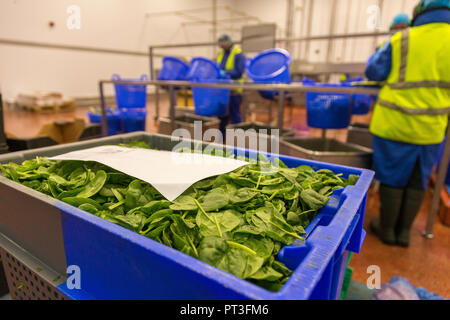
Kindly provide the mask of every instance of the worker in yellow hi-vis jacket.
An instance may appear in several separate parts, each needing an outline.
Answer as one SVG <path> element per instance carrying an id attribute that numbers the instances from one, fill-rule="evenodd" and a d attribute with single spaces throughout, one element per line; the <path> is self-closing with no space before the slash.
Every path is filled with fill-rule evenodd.
<path id="1" fill-rule="evenodd" d="M 217 58 L 217 62 L 221 69 L 221 75 L 223 78 L 228 77 L 235 81 L 244 82 L 245 62 L 245 57 L 241 49 L 238 45 L 234 44 L 232 39 L 229 35 L 225 34 L 219 38 L 218 43 L 221 48 L 221 50 Z M 242 122 L 242 117 L 240 109 L 242 101 L 242 89 L 232 90 L 228 107 L 228 115 L 221 117 L 220 130 L 225 138 L 226 127 L 231 120 L 231 124 L 237 124 Z"/>
<path id="2" fill-rule="evenodd" d="M 410 241 L 410 230 L 422 203 L 427 183 L 433 167 L 437 160 L 441 144 L 444 138 L 450 110 L 450 0 L 421 0 L 415 11 L 415 15 L 410 28 L 397 33 L 372 56 L 367 64 L 366 75 L 369 80 L 385 82 L 380 92 L 371 121 L 370 130 L 374 137 L 374 167 L 377 179 L 381 182 L 380 193 L 380 219 L 376 219 L 371 222 L 371 230 L 386 244 L 408 246 Z"/>

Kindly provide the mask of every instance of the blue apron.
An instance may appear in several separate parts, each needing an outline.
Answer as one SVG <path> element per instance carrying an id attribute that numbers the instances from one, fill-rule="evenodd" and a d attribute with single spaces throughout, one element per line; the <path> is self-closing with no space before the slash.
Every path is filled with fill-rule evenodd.
<path id="1" fill-rule="evenodd" d="M 393 141 L 374 136 L 373 142 L 374 158 L 374 169 L 376 173 L 376 179 L 385 185 L 396 188 L 405 188 L 412 174 L 416 162 L 419 161 L 422 177 L 422 183 L 425 190 L 433 168 L 438 160 L 441 144 L 433 145 L 416 145 Z"/>

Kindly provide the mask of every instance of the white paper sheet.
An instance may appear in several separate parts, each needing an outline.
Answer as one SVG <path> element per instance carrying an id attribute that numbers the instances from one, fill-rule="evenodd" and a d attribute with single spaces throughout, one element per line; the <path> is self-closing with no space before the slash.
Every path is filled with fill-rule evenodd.
<path id="1" fill-rule="evenodd" d="M 93 148 L 71 152 L 50 158 L 56 160 L 68 160 L 95 161 L 103 164 L 129 175 L 149 183 L 157 189 L 167 200 L 172 201 L 180 195 L 194 183 L 206 178 L 230 172 L 250 163 L 243 161 L 227 158 L 218 157 L 196 153 L 182 153 L 144 149 L 140 148 L 130 148 L 114 146 L 102 146 Z"/>

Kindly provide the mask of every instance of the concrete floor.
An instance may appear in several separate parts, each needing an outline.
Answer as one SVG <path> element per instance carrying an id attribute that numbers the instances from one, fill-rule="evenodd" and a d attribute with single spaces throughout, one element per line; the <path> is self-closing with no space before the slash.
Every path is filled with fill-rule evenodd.
<path id="1" fill-rule="evenodd" d="M 427 240 L 421 236 L 421 232 L 425 227 L 430 201 L 430 194 L 428 193 L 419 215 L 414 224 L 412 232 L 411 247 L 407 249 L 398 247 L 391 247 L 383 244 L 369 231 L 368 224 L 371 218 L 377 217 L 379 204 L 378 195 L 371 189 L 369 196 L 365 220 L 365 227 L 367 234 L 361 254 L 353 256 L 349 265 L 354 269 L 353 280 L 365 284 L 369 276 L 366 269 L 372 265 L 380 266 L 382 282 L 388 282 L 392 276 L 403 276 L 410 280 L 413 285 L 423 287 L 444 297 L 450 297 L 450 278 L 448 274 L 450 267 L 450 228 L 445 227 L 438 218 L 435 227 L 435 239 Z M 87 120 L 86 112 L 88 108 L 78 108 L 73 112 L 42 115 L 27 111 L 5 110 L 5 126 L 7 132 L 20 137 L 29 137 L 35 135 L 44 123 L 55 120 L 68 120 L 76 116 Z M 304 108 L 294 108 L 292 123 L 284 123 L 288 127 L 293 127 L 297 132 L 297 136 L 307 136 L 316 137 L 320 135 L 322 131 L 308 128 L 306 124 L 306 113 Z M 155 113 L 153 104 L 148 104 L 147 131 L 152 132 L 157 132 L 157 125 L 153 119 Z M 343 130 L 329 130 L 327 137 L 333 137 L 345 142 L 347 131 Z M 353 117 L 353 122 L 370 123 L 370 115 Z M 166 116 L 168 112 L 168 103 L 164 98 L 161 102 L 161 115 Z M 264 121 L 268 119 L 267 115 L 261 114 L 254 118 L 259 121 Z M 290 116 L 287 110 L 285 119 Z"/>

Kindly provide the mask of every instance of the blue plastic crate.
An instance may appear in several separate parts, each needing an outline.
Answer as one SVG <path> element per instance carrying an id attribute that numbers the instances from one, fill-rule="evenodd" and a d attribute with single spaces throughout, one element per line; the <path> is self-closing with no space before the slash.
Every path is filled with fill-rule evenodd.
<path id="1" fill-rule="evenodd" d="M 192 92 L 195 109 L 195 113 L 200 116 L 217 117 L 222 117 L 228 114 L 228 108 L 230 96 L 230 89 L 204 88 L 192 87 Z M 199 82 L 204 83 L 231 83 L 231 80 L 214 80 L 208 81 L 204 80 Z"/>
<path id="2" fill-rule="evenodd" d="M 146 108 L 147 90 L 147 85 L 135 85 L 115 84 L 114 87 L 115 88 L 116 102 L 118 108 Z M 128 81 L 147 81 L 149 80 L 147 75 L 142 75 L 140 79 L 122 79 L 118 74 L 114 74 L 111 79 L 112 80 L 121 81 L 119 80 Z"/>
<path id="3" fill-rule="evenodd" d="M 121 114 L 121 117 L 123 122 L 124 132 L 127 133 L 139 131 L 146 131 L 146 122 L 147 110 L 145 109 L 122 109 L 120 110 Z"/>
<path id="4" fill-rule="evenodd" d="M 111 109 L 110 107 L 106 107 L 105 110 L 107 112 L 106 115 L 108 131 L 107 133 L 109 137 L 110 136 L 115 135 L 123 132 L 122 124 L 121 119 L 121 115 L 120 111 Z M 87 114 L 91 123 L 96 124 L 101 124 L 102 126 L 102 114 L 97 113 L 93 113 L 89 111 L 88 110 Z"/>
<path id="5" fill-rule="evenodd" d="M 372 104 L 377 98 L 377 96 L 370 95 L 364 94 L 353 94 L 351 95 L 352 101 L 352 114 L 355 115 L 365 115 L 369 113 Z M 356 77 L 358 78 L 353 78 L 347 79 L 347 81 L 342 84 L 342 86 L 349 87 L 355 86 L 354 83 L 356 82 L 360 82 L 364 81 L 364 78 L 360 77 Z"/>
<path id="6" fill-rule="evenodd" d="M 335 101 L 339 101 L 342 105 L 347 104 L 351 106 L 351 115 L 364 115 L 368 114 L 373 103 L 377 99 L 377 95 L 357 94 L 351 94 L 351 101 L 348 94 L 333 94 L 330 90 L 330 93 L 312 93 L 314 92 L 307 93 L 307 102 L 309 97 L 310 103 L 314 103 L 314 99 L 319 99 L 326 100 L 326 96 L 327 97 L 332 100 L 334 96 Z M 304 86 L 314 86 L 337 87 L 352 87 L 355 85 L 352 83 L 363 81 L 364 79 L 360 77 L 358 78 L 350 79 L 340 84 L 318 84 L 313 80 L 305 77 L 302 81 Z M 340 127 L 338 129 L 343 128 L 347 122 L 346 118 L 340 119 L 326 119 L 332 124 L 321 124 L 319 128 L 329 125 L 336 126 Z M 322 116 L 321 114 L 316 117 L 321 118 Z"/>
<path id="7" fill-rule="evenodd" d="M 331 91 L 326 93 L 320 92 L 306 92 L 307 118 L 308 127 L 323 129 L 343 129 L 348 127 L 351 123 L 352 111 L 352 105 L 348 94 L 344 93 L 334 93 L 332 88 L 341 87 L 344 85 L 336 84 L 317 84 L 312 80 L 305 78 L 303 81 L 303 85 L 308 86 L 329 87 Z"/>
<path id="8" fill-rule="evenodd" d="M 191 60 L 190 69 L 187 75 L 187 79 L 191 81 L 200 81 L 215 80 L 220 78 L 220 69 L 216 62 L 206 58 L 200 57 L 196 57 Z"/>
<path id="9" fill-rule="evenodd" d="M 268 155 L 269 158 L 278 157 L 289 167 L 309 165 L 316 169 L 329 169 L 346 177 L 351 174 L 361 175 L 357 184 L 335 192 L 328 203 L 306 229 L 308 235 L 304 244 L 298 243 L 283 248 L 279 255 L 280 260 L 295 270 L 289 280 L 279 292 L 273 293 L 171 248 L 60 201 L 54 201 L 53 205 L 60 210 L 64 240 L 65 253 L 67 265 L 78 265 L 82 273 L 82 290 L 69 290 L 65 283 L 57 287 L 61 292 L 74 299 L 269 299 L 338 299 L 343 278 L 341 270 L 346 258 L 346 251 L 359 253 L 365 234 L 362 228 L 364 217 L 367 195 L 374 173 L 368 170 L 346 167 L 278 155 Z M 244 150 L 234 149 L 235 153 L 242 154 Z M 255 152 L 244 151 L 247 157 Z M 168 138 L 157 136 L 158 141 L 163 140 Z"/>
<path id="10" fill-rule="evenodd" d="M 307 115 L 307 122 L 309 127 L 324 129 L 343 129 L 348 127 L 351 123 L 352 109 L 347 95 L 328 93 L 306 93 Z"/>
<path id="11" fill-rule="evenodd" d="M 287 84 L 291 83 L 290 70 L 291 58 L 289 52 L 283 49 L 270 49 L 261 52 L 255 57 L 249 61 L 246 70 L 247 75 L 256 83 L 270 84 L 277 83 L 283 83 Z M 278 91 L 268 90 L 270 91 L 259 91 L 260 95 L 265 99 L 273 100 L 278 93 Z"/>
<path id="12" fill-rule="evenodd" d="M 372 105 L 373 99 L 370 95 L 358 94 L 353 94 L 352 97 L 352 101 L 353 105 L 352 112 L 353 115 L 365 115 L 369 113 L 371 105 Z"/>
<path id="13" fill-rule="evenodd" d="M 163 65 L 160 71 L 157 79 L 161 81 L 182 81 L 187 79 L 187 75 L 189 71 L 189 65 L 180 59 L 173 57 L 164 57 L 162 61 Z"/>

